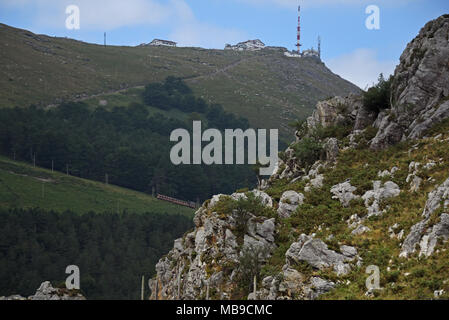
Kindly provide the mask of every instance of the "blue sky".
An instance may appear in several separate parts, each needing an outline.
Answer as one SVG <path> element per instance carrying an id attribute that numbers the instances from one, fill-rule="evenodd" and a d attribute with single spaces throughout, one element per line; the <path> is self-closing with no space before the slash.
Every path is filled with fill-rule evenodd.
<path id="1" fill-rule="evenodd" d="M 108 33 L 108 44 L 121 45 L 136 45 L 157 38 L 170 39 L 178 42 L 180 46 L 196 46 L 208 48 L 223 48 L 226 43 L 234 43 L 245 40 L 259 38 L 268 45 L 281 46 L 293 49 L 296 41 L 297 5 L 302 4 L 302 38 L 303 48 L 316 47 L 317 35 L 322 37 L 322 59 L 331 70 L 363 88 L 374 82 L 380 72 L 387 74 L 392 73 L 406 44 L 413 39 L 426 22 L 445 13 L 449 13 L 449 1 L 445 0 L 285 0 L 36 0 L 0 0 L 0 22 L 37 33 L 59 36 L 65 36 L 88 42 L 102 43 L 104 31 Z M 65 28 L 66 7 L 73 4 L 80 8 L 80 30 L 69 30 Z M 365 21 L 368 16 L 365 12 L 367 5 L 377 5 L 380 10 L 380 30 L 368 30 L 365 26 Z"/>

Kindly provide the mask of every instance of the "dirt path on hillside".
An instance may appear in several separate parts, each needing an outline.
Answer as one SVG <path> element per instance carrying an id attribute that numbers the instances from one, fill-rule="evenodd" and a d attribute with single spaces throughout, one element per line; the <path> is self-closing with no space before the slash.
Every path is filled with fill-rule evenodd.
<path id="1" fill-rule="evenodd" d="M 184 78 L 186 82 L 195 82 L 202 79 L 209 79 L 219 74 L 224 73 L 244 62 L 245 62 L 259 57 L 257 56 L 247 58 L 245 59 L 241 59 L 214 71 L 209 73 L 197 76 Z M 72 101 L 78 102 L 107 95 L 117 94 L 120 93 L 125 92 L 132 89 L 142 89 L 146 86 L 142 85 L 132 86 L 115 90 L 112 90 L 103 92 L 74 99 Z M 57 105 L 52 104 L 47 106 L 47 108 L 51 107 L 55 107 Z"/>

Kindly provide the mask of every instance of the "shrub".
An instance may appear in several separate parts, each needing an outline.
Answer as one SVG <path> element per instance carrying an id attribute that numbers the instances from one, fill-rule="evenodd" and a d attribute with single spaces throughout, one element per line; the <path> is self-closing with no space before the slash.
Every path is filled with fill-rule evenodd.
<path id="1" fill-rule="evenodd" d="M 297 121 L 290 122 L 288 125 L 298 131 L 298 135 L 301 137 L 307 134 L 308 129 L 306 120 L 295 120 Z"/>
<path id="2" fill-rule="evenodd" d="M 334 137 L 340 140 L 344 139 L 347 136 L 352 132 L 353 126 L 351 123 L 344 123 L 346 124 L 341 124 L 332 126 L 324 127 L 320 125 L 317 125 L 313 133 L 314 137 L 319 140 L 323 140 L 327 138 Z"/>
<path id="3" fill-rule="evenodd" d="M 306 169 L 313 165 L 316 161 L 320 159 L 323 148 L 323 146 L 313 138 L 306 137 L 297 143 L 292 147 L 295 152 L 296 157 Z"/>
<path id="4" fill-rule="evenodd" d="M 214 206 L 214 211 L 221 215 L 226 215 L 233 214 L 236 221 L 236 228 L 237 236 L 242 235 L 247 232 L 247 222 L 250 217 L 251 219 L 251 214 L 257 216 L 272 217 L 276 216 L 272 208 L 267 207 L 263 205 L 260 198 L 255 196 L 253 192 L 246 192 L 246 198 L 240 198 L 236 200 L 228 196 L 222 196 L 219 202 Z"/>
<path id="5" fill-rule="evenodd" d="M 269 250 L 265 247 L 259 246 L 251 246 L 243 249 L 243 250 L 239 258 L 239 281 L 238 281 L 240 288 L 244 289 L 248 288 L 252 288 L 253 280 L 255 276 L 258 282 L 259 281 L 263 262 L 262 263 L 263 258 L 267 256 Z M 244 290 L 249 293 L 249 291 Z"/>
<path id="6" fill-rule="evenodd" d="M 363 103 L 365 107 L 372 111 L 379 112 L 384 109 L 388 109 L 390 106 L 391 87 L 392 77 L 385 81 L 383 74 L 380 74 L 377 84 L 370 88 L 364 93 L 363 98 Z"/>

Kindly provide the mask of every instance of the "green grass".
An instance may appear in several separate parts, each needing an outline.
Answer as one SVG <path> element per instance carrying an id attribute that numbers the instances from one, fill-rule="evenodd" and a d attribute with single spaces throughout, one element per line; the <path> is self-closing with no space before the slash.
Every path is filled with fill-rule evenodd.
<path id="1" fill-rule="evenodd" d="M 323 169 L 324 181 L 323 188 L 305 194 L 305 201 L 289 219 L 281 220 L 277 228 L 276 243 L 278 247 L 263 269 L 264 276 L 277 274 L 285 262 L 285 252 L 293 241 L 302 233 L 316 233 L 316 237 L 326 242 L 329 248 L 338 251 L 340 245 L 344 244 L 356 247 L 363 260 L 362 268 L 354 267 L 351 273 L 343 277 L 338 277 L 331 271 L 321 271 L 308 268 L 301 268 L 301 272 L 307 277 L 314 275 L 335 281 L 339 280 L 336 288 L 320 298 L 323 299 L 367 299 L 365 281 L 368 276 L 365 272 L 367 265 L 377 265 L 380 269 L 380 284 L 383 290 L 376 291 L 375 299 L 433 299 L 435 290 L 445 289 L 445 293 L 440 298 L 449 299 L 449 256 L 448 243 L 440 242 L 432 256 L 428 258 L 419 258 L 416 253 L 409 259 L 399 258 L 402 240 L 390 237 L 389 228 L 397 223 L 399 226 L 396 233 L 403 229 L 405 238 L 414 224 L 422 220 L 422 213 L 429 193 L 448 178 L 449 166 L 448 141 L 437 141 L 431 138 L 399 144 L 381 151 L 373 151 L 367 148 L 351 149 L 341 152 L 335 167 Z M 339 201 L 331 198 L 330 188 L 334 185 L 343 182 L 349 178 L 357 189 L 356 193 L 360 195 L 371 189 L 373 180 L 392 180 L 400 186 L 401 192 L 398 197 L 388 199 L 381 204 L 382 209 L 390 207 L 382 216 L 367 219 L 363 224 L 372 230 L 359 236 L 353 236 L 345 221 L 353 214 L 366 215 L 366 210 L 361 200 L 354 200 L 348 208 L 342 207 Z M 408 172 L 409 162 L 415 161 L 425 164 L 432 159 L 438 163 L 434 168 L 420 171 L 419 176 L 424 180 L 419 192 L 409 192 L 410 185 L 405 182 Z M 277 201 L 285 190 L 293 190 L 304 193 L 304 183 L 299 181 L 290 185 L 284 180 L 279 180 L 266 191 Z M 429 137 L 442 133 L 445 140 L 449 138 L 449 122 L 445 121 L 429 131 Z M 388 170 L 397 165 L 399 169 L 391 178 L 381 178 L 377 176 L 378 171 Z M 436 211 L 429 223 L 429 227 L 439 221 L 439 215 L 444 211 L 441 209 Z M 332 233 L 333 240 L 327 240 Z M 417 149 L 411 148 L 418 143 Z M 427 181 L 430 177 L 436 181 Z"/>
<path id="2" fill-rule="evenodd" d="M 0 156 L 0 207 L 7 208 L 30 208 L 39 207 L 43 209 L 60 211 L 71 210 L 78 213 L 85 213 L 89 211 L 104 212 L 114 212 L 126 210 L 135 213 L 153 213 L 182 214 L 193 217 L 193 210 L 185 207 L 175 205 L 155 199 L 150 195 L 115 186 L 69 176 L 49 170 L 34 167 L 28 164 L 13 161 Z"/>
<path id="3" fill-rule="evenodd" d="M 109 96 L 120 89 L 143 86 L 150 82 L 160 82 L 168 76 L 175 76 L 184 78 L 198 96 L 202 96 L 206 101 L 222 104 L 225 110 L 247 118 L 254 128 L 278 128 L 283 138 L 290 140 L 293 129 L 288 127 L 288 123 L 299 118 L 303 119 L 311 114 L 316 102 L 330 96 L 347 94 L 351 92 L 361 92 L 356 86 L 330 72 L 324 64 L 316 62 L 312 59 L 294 59 L 285 57 L 282 52 L 274 50 L 264 50 L 257 52 L 237 52 L 225 50 L 207 50 L 198 48 L 140 47 L 106 46 L 84 43 L 70 39 L 35 35 L 28 31 L 13 28 L 0 23 L 0 62 L 4 76 L 0 77 L 0 107 L 28 106 L 32 104 L 45 106 L 75 99 L 84 99 L 94 96 L 97 100 L 106 94 L 112 105 L 121 104 L 125 105 L 140 99 L 136 96 L 124 95 Z M 142 39 L 142 42 L 148 42 L 152 39 Z"/>
<path id="4" fill-rule="evenodd" d="M 111 110 L 116 107 L 127 107 L 133 103 L 144 104 L 143 97 L 142 95 L 144 91 L 144 87 L 138 87 L 136 88 L 125 89 L 117 93 L 105 94 L 97 96 L 84 100 L 83 102 L 93 109 L 101 106 L 107 110 Z M 187 120 L 190 114 L 179 110 L 174 108 L 167 110 L 163 110 L 155 107 L 147 106 L 148 111 L 150 116 L 159 113 L 167 117 L 184 121 Z M 101 101 L 106 101 L 106 105 L 101 105 Z"/>

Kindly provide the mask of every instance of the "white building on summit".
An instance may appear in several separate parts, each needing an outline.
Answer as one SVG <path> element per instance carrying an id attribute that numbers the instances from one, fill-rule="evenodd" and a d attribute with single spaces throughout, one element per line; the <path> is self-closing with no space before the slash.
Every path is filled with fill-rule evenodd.
<path id="1" fill-rule="evenodd" d="M 155 39 L 150 43 L 147 45 L 154 46 L 163 46 L 176 47 L 177 43 L 172 41 L 157 39 Z"/>
<path id="2" fill-rule="evenodd" d="M 265 45 L 261 40 L 258 39 L 254 40 L 250 40 L 243 42 L 241 42 L 235 45 L 226 44 L 225 49 L 224 47 L 225 50 L 244 51 L 257 51 L 265 48 Z"/>

